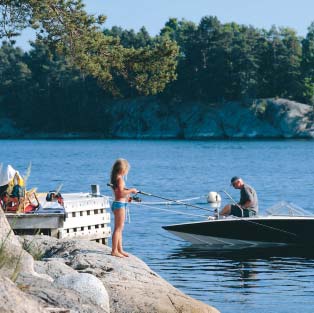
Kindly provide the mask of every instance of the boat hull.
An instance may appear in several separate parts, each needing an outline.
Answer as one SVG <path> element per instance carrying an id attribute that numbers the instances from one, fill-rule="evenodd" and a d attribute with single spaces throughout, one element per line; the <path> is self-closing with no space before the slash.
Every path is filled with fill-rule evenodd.
<path id="1" fill-rule="evenodd" d="M 163 228 L 178 237 L 194 244 L 205 245 L 214 250 L 219 249 L 233 249 L 262 248 L 275 247 L 291 245 L 313 245 L 314 221 L 314 217 L 280 217 L 272 218 L 235 218 L 197 222 L 165 226 Z"/>

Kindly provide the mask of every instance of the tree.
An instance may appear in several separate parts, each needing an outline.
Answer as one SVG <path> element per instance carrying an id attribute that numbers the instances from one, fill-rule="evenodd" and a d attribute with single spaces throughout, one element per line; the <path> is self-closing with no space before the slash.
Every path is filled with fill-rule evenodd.
<path id="1" fill-rule="evenodd" d="M 145 27 L 141 28 L 137 34 L 133 29 L 129 30 L 124 30 L 120 27 L 114 26 L 110 29 L 105 29 L 104 32 L 105 35 L 114 37 L 119 39 L 119 41 L 123 47 L 128 48 L 134 48 L 136 49 L 146 47 L 153 44 L 154 42 L 153 38 L 151 38 Z"/>
<path id="2" fill-rule="evenodd" d="M 221 48 L 221 38 L 222 26 L 217 17 L 210 16 L 202 18 L 198 26 L 195 45 L 196 45 L 197 56 L 195 58 L 197 70 L 198 81 L 200 85 L 199 92 L 199 97 L 202 99 L 212 99 L 216 100 L 220 98 L 223 92 L 222 93 L 223 84 L 221 84 L 221 63 L 223 63 L 224 53 Z"/>
<path id="3" fill-rule="evenodd" d="M 302 77 L 304 84 L 303 96 L 305 101 L 310 104 L 314 106 L 314 21 L 308 28 L 308 32 L 306 36 L 302 41 L 302 58 L 301 67 Z"/>
<path id="4" fill-rule="evenodd" d="M 18 48 L 13 47 L 11 43 L 4 42 L 0 50 L 0 92 L 1 96 L 0 101 L 0 108 L 2 112 L 6 111 L 5 112 L 7 116 L 13 117 L 20 113 L 20 107 L 19 103 L 23 103 L 23 101 L 28 92 L 29 82 L 31 78 L 31 71 L 28 66 L 25 62 L 24 58 L 24 54 L 22 50 Z"/>
<path id="5" fill-rule="evenodd" d="M 0 38 L 7 38 L 11 43 L 15 43 L 14 42 L 13 38 L 19 35 L 22 30 L 28 25 L 29 21 L 29 17 L 31 9 L 29 5 L 26 1 L 21 0 L 1 0 L 0 5 Z"/>
<path id="6" fill-rule="evenodd" d="M 136 49 L 124 48 L 118 39 L 113 37 L 104 35 L 100 28 L 105 23 L 106 17 L 101 15 L 96 17 L 88 14 L 84 11 L 84 6 L 81 0 L 23 0 L 21 6 L 19 1 L 6 1 L 0 4 L 2 12 L 18 12 L 22 17 L 20 21 L 15 18 L 18 14 L 3 14 L 2 30 L 1 37 L 11 37 L 18 34 L 18 32 L 8 31 L 6 26 L 10 24 L 10 29 L 15 30 L 19 30 L 28 25 L 30 25 L 37 30 L 37 38 L 53 50 L 64 56 L 67 63 L 80 70 L 83 75 L 90 75 L 98 79 L 102 86 L 113 94 L 121 94 L 114 82 L 114 77 L 118 76 L 123 79 L 132 86 L 140 93 L 147 94 L 153 92 L 159 92 L 161 88 L 156 88 L 156 83 L 149 80 L 150 74 L 146 75 L 147 81 L 143 74 L 138 77 L 134 76 L 134 67 L 128 68 L 130 57 L 137 58 L 140 53 Z M 147 63 L 151 61 L 146 58 L 151 55 L 153 63 L 156 52 L 163 48 L 165 57 L 160 58 L 166 62 L 162 65 L 165 67 L 170 66 L 167 70 L 170 74 L 166 77 L 165 75 L 158 76 L 159 71 L 154 72 L 154 76 L 160 80 L 159 86 L 165 86 L 167 82 L 175 77 L 175 66 L 177 50 L 174 43 L 165 44 L 161 43 L 156 45 L 151 52 L 147 54 L 143 65 L 151 74 L 156 68 L 153 64 L 150 69 Z M 142 33 L 143 38 L 147 35 L 143 28 Z M 140 65 L 140 59 L 136 62 Z"/>
<path id="7" fill-rule="evenodd" d="M 196 35 L 197 26 L 193 22 L 189 22 L 184 20 L 179 21 L 176 19 L 171 18 L 165 25 L 165 26 L 160 32 L 161 38 L 165 38 L 167 40 L 175 40 L 180 48 L 178 55 L 178 63 L 177 68 L 178 78 L 169 84 L 166 89 L 162 94 L 163 98 L 169 100 L 173 97 L 180 101 L 183 99 L 192 99 L 196 97 L 198 86 L 196 78 L 197 71 L 195 68 L 194 55 L 195 57 L 195 50 L 194 39 Z"/>
<path id="8" fill-rule="evenodd" d="M 284 49 L 283 50 L 283 54 L 281 58 L 280 77 L 279 77 L 281 85 L 280 96 L 293 99 L 300 100 L 302 88 L 301 87 L 302 84 L 301 79 L 301 70 L 302 50 L 299 39 L 296 34 L 295 30 L 288 28 L 282 28 L 281 33 L 282 41 Z"/>
<path id="9" fill-rule="evenodd" d="M 177 61 L 172 57 L 178 55 L 178 49 L 177 45 L 170 41 L 161 39 L 160 43 L 156 44 L 153 48 L 149 47 L 142 48 L 135 50 L 130 50 L 129 54 L 126 58 L 127 67 L 129 68 L 129 78 L 139 92 L 140 91 L 146 95 L 159 93 L 165 88 L 166 84 L 175 79 L 176 75 L 175 73 Z"/>
<path id="10" fill-rule="evenodd" d="M 302 85 L 300 68 L 301 62 L 301 47 L 299 39 L 296 35 L 295 31 L 289 28 L 283 28 L 277 29 L 274 25 L 268 32 L 264 31 L 264 35 L 258 42 L 259 66 L 258 74 L 259 82 L 258 95 L 262 97 L 272 97 L 276 96 L 281 97 L 292 98 L 298 100 L 302 92 Z"/>
<path id="11" fill-rule="evenodd" d="M 229 48 L 230 52 L 228 69 L 230 73 L 227 84 L 231 84 L 227 91 L 227 98 L 232 99 L 250 99 L 256 97 L 258 83 L 257 78 L 257 74 L 259 67 L 258 61 L 257 46 L 258 40 L 260 36 L 259 32 L 251 26 L 249 27 L 233 23 L 231 28 L 232 32 Z"/>

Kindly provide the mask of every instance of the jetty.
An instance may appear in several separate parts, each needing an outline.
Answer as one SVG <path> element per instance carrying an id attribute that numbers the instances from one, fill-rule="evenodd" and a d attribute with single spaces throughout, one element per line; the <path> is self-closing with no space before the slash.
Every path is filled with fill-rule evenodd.
<path id="1" fill-rule="evenodd" d="M 33 235 L 37 234 L 46 235 L 60 239 L 67 238 L 86 239 L 108 245 L 108 240 L 111 235 L 110 218 L 110 213 L 108 209 L 110 208 L 109 197 L 91 193 L 62 193 L 63 201 L 62 206 L 54 202 L 46 202 L 45 195 L 47 194 L 39 195 L 39 200 L 41 207 L 36 211 L 28 213 L 12 213 L 6 212 L 5 214 L 8 221 L 15 234 L 22 235 Z"/>

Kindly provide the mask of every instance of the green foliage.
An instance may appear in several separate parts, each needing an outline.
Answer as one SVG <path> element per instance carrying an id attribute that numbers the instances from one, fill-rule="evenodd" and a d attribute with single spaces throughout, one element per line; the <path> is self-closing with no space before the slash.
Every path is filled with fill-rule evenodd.
<path id="1" fill-rule="evenodd" d="M 314 107 L 314 83 L 313 78 L 306 77 L 304 80 L 304 88 L 303 95 L 306 102 Z"/>
<path id="2" fill-rule="evenodd" d="M 176 56 L 173 52 L 175 43 L 171 45 L 162 45 L 163 49 L 169 49 L 163 52 L 170 60 L 163 56 L 159 63 L 170 75 L 164 75 L 163 71 L 152 73 L 156 68 L 155 64 L 156 48 L 151 51 L 147 48 L 145 55 L 145 68 L 148 72 L 147 78 L 152 77 L 160 82 L 157 87 L 155 82 L 151 84 L 144 79 L 143 71 L 134 70 L 134 66 L 130 67 L 130 59 L 136 59 L 144 52 L 131 48 L 126 48 L 121 45 L 119 39 L 104 34 L 100 28 L 104 23 L 107 17 L 90 15 L 85 12 L 82 0 L 23 0 L 23 5 L 15 1 L 4 1 L 0 6 L 2 17 L 0 37 L 10 38 L 19 33 L 7 30 L 7 24 L 12 29 L 20 30 L 29 25 L 37 30 L 37 41 L 50 48 L 49 50 L 62 56 L 67 65 L 79 70 L 82 74 L 96 78 L 106 91 L 116 95 L 121 95 L 119 88 L 115 82 L 115 78 L 124 79 L 130 88 L 134 87 L 137 91 L 144 94 L 160 92 L 168 82 L 175 77 L 175 67 L 171 64 L 175 63 Z M 140 37 L 142 41 L 147 40 L 148 34 L 143 27 Z M 16 17 L 17 11 L 22 17 L 20 24 Z M 152 63 L 151 67 L 147 66 L 147 62 Z M 134 77 L 135 73 L 139 73 L 139 77 Z M 152 60 L 147 59 L 151 56 Z"/>
<path id="3" fill-rule="evenodd" d="M 166 84 L 175 79 L 176 60 L 175 58 L 178 52 L 177 45 L 168 40 L 165 40 L 151 48 L 152 47 L 146 47 L 132 51 L 131 50 L 127 58 L 128 79 L 139 92 L 145 95 L 154 94 L 161 92 L 165 88 Z"/>
<path id="4" fill-rule="evenodd" d="M 8 256 L 6 253 L 5 248 L 5 246 L 10 235 L 12 231 L 11 229 L 6 235 L 3 241 L 0 242 L 0 268 L 2 268 L 7 262 L 9 257 Z M 0 208 L 1 211 L 3 209 L 1 208 Z"/>
<path id="5" fill-rule="evenodd" d="M 135 33 L 134 29 L 128 30 L 124 30 L 120 27 L 115 26 L 110 29 L 105 29 L 104 31 L 104 35 L 113 37 L 118 38 L 121 45 L 126 48 L 134 48 L 136 49 L 148 46 L 153 44 L 154 43 L 154 39 L 150 37 L 150 36 L 145 27 L 142 27 L 138 33 Z"/>
<path id="6" fill-rule="evenodd" d="M 35 236 L 34 239 L 30 240 L 29 242 L 24 239 L 22 246 L 22 248 L 30 254 L 34 259 L 35 260 L 40 261 L 44 257 L 45 251 L 37 245 L 35 244 L 34 243 Z M 39 232 L 39 231 L 35 234 L 37 235 Z"/>
<path id="7" fill-rule="evenodd" d="M 198 25 L 182 20 L 170 19 L 160 33 L 176 40 L 180 48 L 180 54 L 178 66 L 178 79 L 168 86 L 166 92 L 170 98 L 174 93 L 176 98 L 187 99 L 197 99 L 205 101 L 216 101 L 247 99 L 259 97 L 284 97 L 302 100 L 302 90 L 303 86 L 300 66 L 302 57 L 300 42 L 294 31 L 288 28 L 278 29 L 274 27 L 269 31 L 257 29 L 251 26 L 239 25 L 235 23 L 222 24 L 215 16 L 203 17 Z"/>
<path id="8" fill-rule="evenodd" d="M 20 0 L 1 0 L 0 5 L 0 38 L 6 38 L 13 43 L 14 42 L 13 38 L 19 35 L 22 30 L 28 25 L 31 8 L 28 1 Z"/>
<path id="9" fill-rule="evenodd" d="M 302 41 L 302 56 L 301 69 L 303 80 L 303 93 L 304 101 L 314 106 L 314 22 L 312 22 L 308 29 L 308 32 L 306 36 Z"/>

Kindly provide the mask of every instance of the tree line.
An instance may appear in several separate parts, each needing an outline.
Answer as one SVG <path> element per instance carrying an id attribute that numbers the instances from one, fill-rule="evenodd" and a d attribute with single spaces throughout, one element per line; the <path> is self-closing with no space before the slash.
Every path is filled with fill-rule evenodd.
<path id="1" fill-rule="evenodd" d="M 252 26 L 241 25 L 234 23 L 223 24 L 215 17 L 209 16 L 203 18 L 198 25 L 184 20 L 170 19 L 160 33 L 177 42 L 180 52 L 177 70 L 178 79 L 168 85 L 166 92 L 170 95 L 178 96 L 182 98 L 198 99 L 206 101 L 220 101 L 275 97 L 282 97 L 306 103 L 313 104 L 314 88 L 314 23 L 309 26 L 306 38 L 298 37 L 295 31 L 287 27 L 281 28 L 273 27 L 269 30 L 259 29 Z"/>
<path id="2" fill-rule="evenodd" d="M 192 99 L 209 103 L 219 103 L 231 100 L 248 100 L 258 98 L 282 97 L 314 105 L 314 23 L 310 25 L 305 37 L 299 37 L 294 30 L 286 27 L 278 28 L 274 26 L 269 30 L 233 23 L 221 23 L 217 17 L 206 16 L 197 24 L 189 21 L 170 18 L 157 36 L 151 36 L 143 26 L 138 32 L 115 27 L 108 29 L 104 28 L 105 18 L 89 16 L 85 11 L 81 1 L 33 1 L 6 1 L 10 4 L 6 7 L 0 5 L 0 11 L 3 15 L 5 9 L 10 22 L 0 29 L 0 37 L 5 38 L 0 49 L 0 115 L 13 118 L 19 127 L 50 132 L 55 131 L 110 131 L 110 109 L 116 98 L 135 98 L 141 96 L 156 95 L 165 106 L 187 103 Z M 31 25 L 38 30 L 37 37 L 29 51 L 23 51 L 15 45 L 14 37 L 26 25 Z M 60 7 L 51 5 L 57 3 Z"/>

